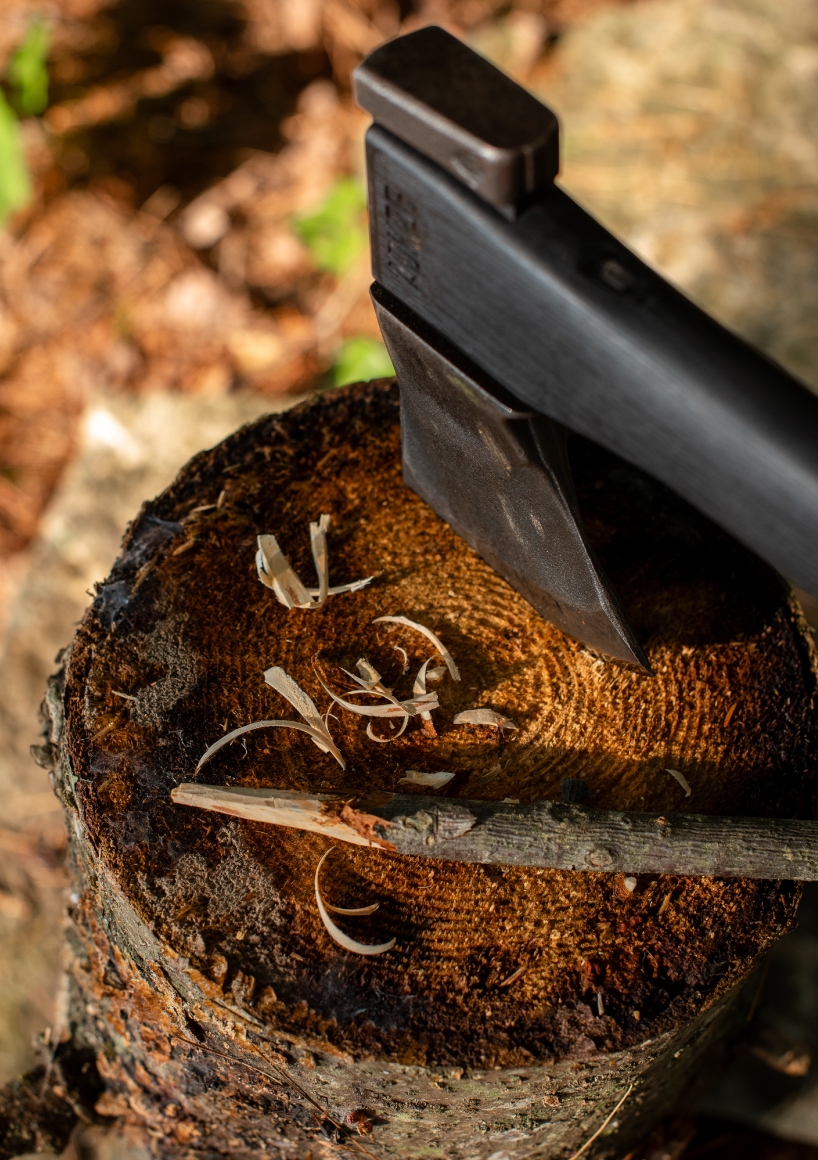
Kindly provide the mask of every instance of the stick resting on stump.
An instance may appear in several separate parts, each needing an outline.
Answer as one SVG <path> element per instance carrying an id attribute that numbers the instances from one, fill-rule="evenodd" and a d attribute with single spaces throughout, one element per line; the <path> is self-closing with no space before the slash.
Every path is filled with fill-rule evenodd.
<path id="1" fill-rule="evenodd" d="M 350 799 L 330 794 L 309 794 L 266 788 L 223 787 L 186 783 L 172 790 L 172 801 L 254 821 L 315 832 L 350 844 L 375 846 L 391 853 L 467 863 L 510 865 L 568 870 L 805 880 L 818 881 L 818 823 L 813 821 L 608 811 L 547 801 L 526 805 L 383 793 Z"/>

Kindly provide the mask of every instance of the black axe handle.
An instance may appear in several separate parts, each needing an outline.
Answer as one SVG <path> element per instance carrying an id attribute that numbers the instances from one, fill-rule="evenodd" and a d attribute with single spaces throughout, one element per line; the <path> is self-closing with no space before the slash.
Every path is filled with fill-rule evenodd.
<path id="1" fill-rule="evenodd" d="M 776 364 L 725 329 L 657 275 L 552 183 L 557 169 L 557 122 L 553 114 L 482 58 L 440 29 L 426 28 L 381 46 L 356 70 L 356 97 L 377 121 L 367 134 L 373 270 L 375 279 L 524 404 L 607 447 L 663 481 L 806 590 L 818 596 L 818 398 Z"/>

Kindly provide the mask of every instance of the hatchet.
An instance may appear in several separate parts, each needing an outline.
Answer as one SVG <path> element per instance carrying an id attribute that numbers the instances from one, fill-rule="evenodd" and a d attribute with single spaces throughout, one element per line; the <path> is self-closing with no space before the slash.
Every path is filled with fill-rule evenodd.
<path id="1" fill-rule="evenodd" d="M 662 481 L 807 591 L 818 595 L 818 398 L 776 364 L 724 328 L 648 267 L 554 184 L 559 168 L 559 125 L 553 113 L 483 58 L 440 28 L 429 26 L 380 46 L 354 72 L 355 98 L 375 118 L 366 139 L 375 310 L 400 386 L 404 481 L 548 620 L 587 645 L 647 671 L 648 662 L 584 530 L 566 451 L 567 429 L 591 438 Z"/>

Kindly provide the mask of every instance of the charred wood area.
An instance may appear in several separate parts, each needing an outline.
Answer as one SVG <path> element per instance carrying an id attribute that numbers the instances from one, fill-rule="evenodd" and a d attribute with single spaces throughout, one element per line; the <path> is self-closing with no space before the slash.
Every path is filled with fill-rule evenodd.
<path id="1" fill-rule="evenodd" d="M 69 1028 L 72 1043 L 93 1053 L 105 1088 L 95 1113 L 115 1117 L 162 1156 L 257 1152 L 307 1159 L 331 1147 L 405 1157 L 568 1157 L 592 1136 L 625 1095 L 616 1119 L 583 1155 L 620 1156 L 671 1108 L 728 1018 L 740 984 L 770 945 L 792 925 L 800 888 L 788 881 L 566 870 L 440 861 L 360 846 L 339 846 L 323 864 L 322 893 L 338 907 L 380 903 L 376 915 L 338 919 L 354 938 L 373 944 L 395 937 L 395 949 L 374 958 L 351 954 L 331 940 L 317 912 L 313 876 L 330 839 L 173 804 L 171 791 L 188 782 L 355 796 L 410 793 L 408 771 L 452 771 L 439 801 L 556 801 L 564 777 L 586 781 L 593 809 L 786 818 L 811 818 L 816 751 L 814 643 L 788 590 L 772 571 L 663 487 L 611 455 L 576 439 L 571 455 L 591 535 L 657 674 L 651 678 L 607 661 L 550 627 L 401 482 L 397 388 L 387 381 L 339 391 L 281 416 L 266 417 L 192 460 L 167 492 L 145 505 L 126 536 L 121 557 L 80 625 L 65 669 L 50 688 L 47 748 L 68 816 L 74 880 L 69 926 Z M 261 674 L 281 665 L 324 710 L 329 704 L 318 677 L 340 692 L 359 657 L 367 657 L 390 686 L 410 696 L 415 672 L 434 650 L 421 636 L 373 619 L 402 614 L 436 632 L 455 658 L 463 679 L 441 678 L 432 730 L 419 718 L 387 745 L 368 739 L 364 719 L 336 706 L 329 726 L 346 768 L 294 730 L 256 731 L 224 747 L 198 775 L 198 759 L 223 733 L 254 720 L 295 716 Z M 308 523 L 329 512 L 330 585 L 375 576 L 362 591 L 331 597 L 320 610 L 285 610 L 255 576 L 256 534 L 274 532 L 299 575 L 312 584 Z M 452 723 L 459 711 L 489 706 L 519 726 L 515 732 Z"/>

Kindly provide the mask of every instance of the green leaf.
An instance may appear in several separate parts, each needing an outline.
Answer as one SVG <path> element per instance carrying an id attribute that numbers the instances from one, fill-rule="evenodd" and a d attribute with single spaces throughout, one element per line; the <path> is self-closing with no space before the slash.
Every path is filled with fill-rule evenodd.
<path id="1" fill-rule="evenodd" d="M 392 376 L 395 372 L 385 346 L 380 342 L 366 336 L 357 336 L 346 340 L 337 353 L 332 370 L 333 381 L 336 386 L 342 386 L 354 382 Z"/>
<path id="2" fill-rule="evenodd" d="M 334 186 L 323 204 L 314 212 L 296 219 L 293 224 L 294 230 L 308 248 L 315 263 L 319 268 L 339 276 L 350 267 L 366 248 L 367 243 L 366 214 L 366 197 L 364 188 L 357 180 L 347 177 L 339 180 Z"/>
<path id="3" fill-rule="evenodd" d="M 11 214 L 29 201 L 31 194 L 31 185 L 20 130 L 18 118 L 0 91 L 0 224 Z"/>
<path id="4" fill-rule="evenodd" d="M 35 115 L 44 111 L 48 103 L 49 77 L 46 64 L 50 41 L 50 35 L 48 27 L 43 21 L 33 20 L 30 25 L 25 39 L 12 56 L 7 69 L 7 78 L 12 86 L 15 104 L 21 115 Z"/>

